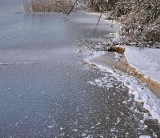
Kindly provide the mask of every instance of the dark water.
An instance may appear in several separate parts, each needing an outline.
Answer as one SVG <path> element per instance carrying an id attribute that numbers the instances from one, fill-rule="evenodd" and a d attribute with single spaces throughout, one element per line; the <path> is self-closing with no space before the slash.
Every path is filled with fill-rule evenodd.
<path id="1" fill-rule="evenodd" d="M 0 14 L 0 28 L 0 136 L 5 138 L 10 137 L 38 137 L 77 138 L 100 138 L 104 137 L 115 138 L 133 138 L 138 137 L 141 135 L 147 135 L 153 137 L 155 132 L 159 137 L 159 131 L 158 126 L 151 125 L 147 129 L 143 121 L 143 113 L 146 112 L 140 104 L 134 102 L 133 97 L 129 96 L 128 89 L 124 87 L 122 82 L 120 82 L 108 73 L 108 79 L 112 79 L 112 83 L 119 89 L 113 88 L 107 89 L 89 84 L 88 82 L 104 76 L 100 71 L 85 66 L 82 61 L 84 57 L 82 53 L 75 52 L 76 48 L 74 46 L 73 38 L 82 36 L 86 38 L 90 38 L 97 35 L 91 33 L 99 17 L 92 15 L 79 14 L 77 15 L 71 15 L 67 21 L 65 16 L 60 14 L 48 15 L 34 15 L 16 14 L 17 10 L 16 6 L 22 7 L 16 4 L 12 7 L 8 6 L 7 2 L 0 0 L 0 8 L 3 8 L 4 14 Z M 101 22 L 101 26 L 97 33 L 102 36 L 115 30 L 116 28 L 111 28 L 111 24 L 105 25 Z M 9 10 L 5 9 L 4 6 L 9 7 Z"/>

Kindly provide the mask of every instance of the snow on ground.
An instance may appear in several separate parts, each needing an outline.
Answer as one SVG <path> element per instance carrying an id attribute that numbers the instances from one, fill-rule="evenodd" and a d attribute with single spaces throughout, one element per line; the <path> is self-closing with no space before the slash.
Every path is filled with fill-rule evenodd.
<path id="1" fill-rule="evenodd" d="M 159 83 L 160 83 L 160 49 L 156 49 L 146 48 L 141 49 L 136 47 L 133 47 L 125 46 L 126 51 L 125 52 L 126 57 L 129 63 L 130 64 L 140 72 L 144 74 L 147 78 L 148 77 L 153 80 Z"/>
<path id="2" fill-rule="evenodd" d="M 117 70 L 113 70 L 109 67 L 106 65 L 99 63 L 94 60 L 95 59 L 100 56 L 102 56 L 106 53 L 104 52 L 90 52 L 87 57 L 87 58 L 84 59 L 85 62 L 98 68 L 103 72 L 105 73 L 106 71 L 106 75 L 102 78 L 98 80 L 97 78 L 94 82 L 89 82 L 90 84 L 97 85 L 100 87 L 104 87 L 108 88 L 107 72 L 111 73 L 113 77 L 114 77 L 124 84 L 124 86 L 125 86 L 129 88 L 129 93 L 134 96 L 135 101 L 142 103 L 144 103 L 143 105 L 145 109 L 146 109 L 150 112 L 151 116 L 148 114 L 144 114 L 144 120 L 147 119 L 152 119 L 150 118 L 157 119 L 159 123 L 160 121 L 160 100 L 155 94 L 151 92 L 149 88 L 145 87 L 145 84 L 141 83 L 141 85 L 134 76 L 130 76 L 126 73 L 122 73 L 122 72 Z M 148 51 L 151 55 L 150 50 L 145 50 Z M 139 56 L 135 57 L 138 58 L 138 57 Z M 149 66 L 148 63 L 147 65 Z M 108 83 L 110 84 L 110 82 Z M 110 85 L 109 86 L 110 89 Z"/>
<path id="3" fill-rule="evenodd" d="M 110 23 L 118 25 L 120 25 L 121 24 L 114 20 L 106 20 L 107 16 L 105 12 L 105 14 L 103 14 L 96 12 L 82 12 L 90 15 L 92 15 L 97 16 L 99 20 L 99 18 L 101 15 L 101 19 L 100 20 L 106 22 L 106 23 Z M 119 27 L 120 27 L 121 26 L 119 26 Z"/>

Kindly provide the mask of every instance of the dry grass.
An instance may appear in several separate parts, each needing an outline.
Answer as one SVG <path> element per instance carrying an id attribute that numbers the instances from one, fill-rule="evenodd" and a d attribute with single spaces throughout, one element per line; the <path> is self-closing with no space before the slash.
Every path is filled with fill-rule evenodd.
<path id="1" fill-rule="evenodd" d="M 98 12 L 102 12 L 112 10 L 114 8 L 115 4 L 117 1 L 118 0 L 82 0 L 86 2 L 87 2 L 88 7 L 94 11 Z"/>
<path id="2" fill-rule="evenodd" d="M 110 52 L 116 52 L 122 54 L 124 54 L 125 50 L 125 48 L 118 46 L 112 46 L 107 50 Z"/>
<path id="3" fill-rule="evenodd" d="M 68 13 L 73 6 L 73 4 L 72 0 L 24 0 L 23 5 L 24 3 L 24 9 L 26 13 L 48 13 L 59 12 Z"/>

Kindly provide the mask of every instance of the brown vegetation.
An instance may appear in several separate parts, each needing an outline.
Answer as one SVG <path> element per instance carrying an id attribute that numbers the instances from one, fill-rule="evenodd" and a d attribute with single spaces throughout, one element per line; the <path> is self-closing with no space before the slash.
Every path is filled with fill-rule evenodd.
<path id="1" fill-rule="evenodd" d="M 95 11 L 99 11 L 100 12 L 108 10 L 110 10 L 114 9 L 115 5 L 115 2 L 116 4 L 117 0 L 88 0 L 88 6 Z"/>
<path id="2" fill-rule="evenodd" d="M 68 13 L 73 6 L 73 4 L 72 0 L 24 0 L 24 9 L 26 13 L 46 13 L 59 12 Z"/>
<path id="3" fill-rule="evenodd" d="M 108 18 L 112 19 L 121 20 L 124 25 L 120 33 L 123 37 L 123 42 L 130 45 L 134 44 L 138 46 L 147 46 L 151 47 L 155 46 L 160 48 L 160 29 L 159 31 L 160 25 L 160 1 L 158 0 L 89 0 L 90 6 L 93 10 L 102 12 L 107 11 L 111 11 L 110 17 Z"/>
<path id="4" fill-rule="evenodd" d="M 124 54 L 125 50 L 125 48 L 118 46 L 110 46 L 112 47 L 108 48 L 108 51 L 111 52 L 116 52 L 122 54 Z"/>

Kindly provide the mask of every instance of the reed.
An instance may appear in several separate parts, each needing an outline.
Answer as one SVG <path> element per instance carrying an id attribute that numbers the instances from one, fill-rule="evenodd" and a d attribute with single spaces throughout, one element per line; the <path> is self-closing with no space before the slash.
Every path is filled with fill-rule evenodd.
<path id="1" fill-rule="evenodd" d="M 48 13 L 59 12 L 68 13 L 73 6 L 73 1 L 71 0 L 24 0 L 23 3 L 25 12 L 28 13 Z"/>

